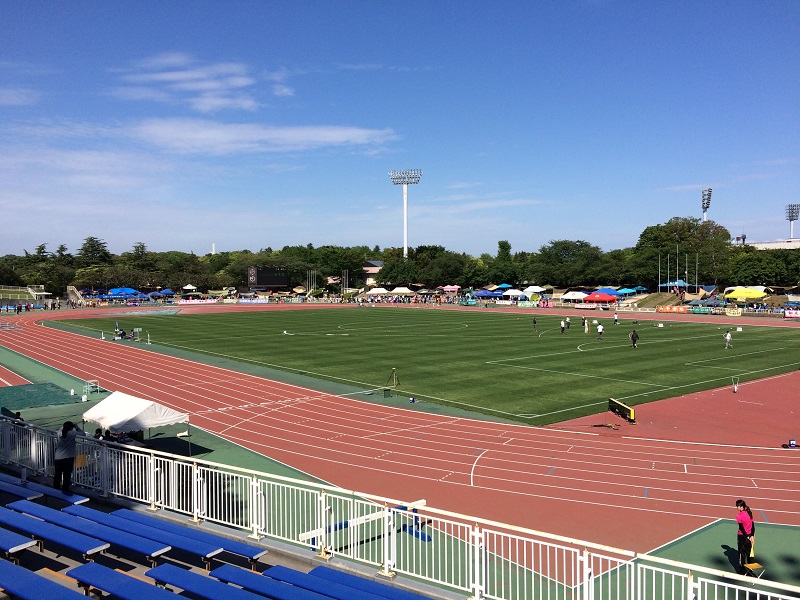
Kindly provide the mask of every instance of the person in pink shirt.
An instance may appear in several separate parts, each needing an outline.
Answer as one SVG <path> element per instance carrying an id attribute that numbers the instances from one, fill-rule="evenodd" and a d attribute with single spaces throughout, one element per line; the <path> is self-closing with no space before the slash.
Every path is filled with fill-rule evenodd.
<path id="1" fill-rule="evenodd" d="M 737 542 L 740 564 L 738 573 L 744 575 L 748 573 L 748 569 L 743 565 L 753 562 L 751 555 L 754 541 L 755 525 L 751 509 L 747 505 L 744 500 L 740 499 L 736 501 L 736 505 L 738 512 L 736 519 L 738 527 L 737 532 Z"/>

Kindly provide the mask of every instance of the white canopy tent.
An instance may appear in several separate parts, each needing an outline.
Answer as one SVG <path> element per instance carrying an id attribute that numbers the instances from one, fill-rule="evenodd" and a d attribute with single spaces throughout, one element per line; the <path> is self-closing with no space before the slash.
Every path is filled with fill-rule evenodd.
<path id="1" fill-rule="evenodd" d="M 116 391 L 83 414 L 83 420 L 99 424 L 102 428 L 118 431 L 135 431 L 150 428 L 182 423 L 189 423 L 189 414 L 176 411 L 153 401 L 140 398 Z"/>
<path id="2" fill-rule="evenodd" d="M 522 291 L 527 294 L 537 294 L 546 291 L 546 288 L 536 285 L 532 285 L 527 287 L 523 290 Z"/>
<path id="3" fill-rule="evenodd" d="M 560 299 L 563 300 L 581 300 L 589 295 L 585 292 L 577 291 L 571 291 L 562 295 Z"/>
<path id="4" fill-rule="evenodd" d="M 365 293 L 367 294 L 365 295 L 386 295 L 389 293 L 385 288 L 379 287 L 378 288 L 374 288 Z"/>
<path id="5" fill-rule="evenodd" d="M 415 293 L 407 287 L 401 286 L 400 287 L 396 287 L 388 294 L 395 295 L 412 295 Z"/>
<path id="6" fill-rule="evenodd" d="M 525 294 L 524 292 L 517 289 L 507 289 L 509 290 L 505 290 L 502 294 L 503 296 L 516 297 L 524 296 Z"/>

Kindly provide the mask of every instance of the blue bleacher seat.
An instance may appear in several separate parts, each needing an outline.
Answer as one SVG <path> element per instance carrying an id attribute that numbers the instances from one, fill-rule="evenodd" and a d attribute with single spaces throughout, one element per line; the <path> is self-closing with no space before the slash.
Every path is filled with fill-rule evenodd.
<path id="1" fill-rule="evenodd" d="M 111 515 L 116 516 L 159 529 L 192 538 L 213 545 L 218 545 L 228 552 L 246 557 L 254 568 L 257 560 L 267 552 L 267 550 L 190 526 L 172 522 L 128 509 L 122 509 L 111 512 Z"/>
<path id="2" fill-rule="evenodd" d="M 427 600 L 425 596 L 390 586 L 380 582 L 373 581 L 348 573 L 324 566 L 318 566 L 311 570 L 309 574 L 323 579 L 372 593 L 379 596 L 393 600 Z"/>
<path id="3" fill-rule="evenodd" d="M 338 600 L 385 600 L 383 596 L 379 596 L 374 594 L 332 581 L 327 580 L 279 565 L 265 570 L 263 576 L 287 583 Z"/>
<path id="4" fill-rule="evenodd" d="M 60 490 L 49 486 L 32 481 L 28 481 L 22 482 L 19 477 L 0 472 L 0 481 L 21 486 L 30 490 L 33 492 L 37 492 L 43 495 L 63 501 L 69 504 L 79 504 L 88 502 L 89 498 L 74 493 L 66 494 Z"/>
<path id="5" fill-rule="evenodd" d="M 227 564 L 219 567 L 210 572 L 209 575 L 224 582 L 233 584 L 248 590 L 276 600 L 328 600 L 331 596 L 318 593 L 264 576 L 232 565 Z M 355 595 L 351 599 L 356 600 Z"/>
<path id="6" fill-rule="evenodd" d="M 37 545 L 36 541 L 17 533 L 0 528 L 0 548 L 8 559 L 17 564 L 17 554 L 23 550 L 33 546 Z"/>
<path id="7" fill-rule="evenodd" d="M 31 500 L 39 498 L 43 496 L 42 492 L 37 492 L 30 489 L 30 488 L 0 480 L 0 491 L 15 497 Z"/>
<path id="8" fill-rule="evenodd" d="M 40 539 L 60 545 L 80 553 L 86 558 L 90 559 L 95 554 L 107 549 L 109 544 L 83 534 L 48 523 L 35 518 L 0 506 L 0 523 L 27 533 Z"/>
<path id="9" fill-rule="evenodd" d="M 179 549 L 198 556 L 203 559 L 208 569 L 211 558 L 223 550 L 221 546 L 215 546 L 187 537 L 154 528 L 83 506 L 67 506 L 61 511 L 69 514 L 87 519 L 122 531 L 126 531 L 148 539 L 168 544 L 174 548 Z"/>
<path id="10" fill-rule="evenodd" d="M 115 529 L 99 523 L 65 513 L 61 511 L 25 500 L 20 500 L 6 505 L 16 511 L 30 515 L 54 524 L 80 533 L 84 533 L 100 540 L 111 543 L 113 545 L 144 554 L 154 567 L 154 558 L 172 549 L 169 545 L 138 536 L 132 533 Z"/>
<path id="11" fill-rule="evenodd" d="M 158 583 L 172 585 L 203 598 L 233 600 L 263 600 L 263 596 L 223 583 L 216 579 L 180 568 L 170 564 L 163 564 L 147 571 L 146 575 L 152 578 Z"/>
<path id="12" fill-rule="evenodd" d="M 73 578 L 88 592 L 89 588 L 93 587 L 108 593 L 115 597 L 124 600 L 175 600 L 176 595 L 162 588 L 96 563 L 88 563 L 68 570 L 65 575 Z"/>
<path id="13" fill-rule="evenodd" d="M 70 589 L 25 568 L 0 559 L 0 588 L 22 600 L 40 600 L 44 597 L 48 600 L 86 600 L 85 596 L 75 590 Z"/>

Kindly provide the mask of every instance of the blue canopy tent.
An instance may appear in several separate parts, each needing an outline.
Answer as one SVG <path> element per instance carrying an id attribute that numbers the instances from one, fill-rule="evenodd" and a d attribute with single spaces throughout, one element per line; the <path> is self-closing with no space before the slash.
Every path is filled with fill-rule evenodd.
<path id="1" fill-rule="evenodd" d="M 484 290 L 480 290 L 475 293 L 475 298 L 498 298 L 502 297 L 502 292 Z"/>
<path id="2" fill-rule="evenodd" d="M 666 287 L 670 288 L 675 287 L 682 288 L 686 288 L 690 285 L 681 279 L 677 280 L 669 281 L 665 283 L 661 283 L 659 287 Z"/>
<path id="3" fill-rule="evenodd" d="M 175 295 L 175 292 L 168 288 L 162 290 L 160 290 L 160 293 L 165 296 L 170 295 Z"/>
<path id="4" fill-rule="evenodd" d="M 604 287 L 595 291 L 594 293 L 604 294 L 608 295 L 615 296 L 621 295 L 621 293 L 613 288 Z"/>
<path id="5" fill-rule="evenodd" d="M 624 288 L 617 290 L 617 293 L 621 295 L 628 295 L 635 294 L 637 290 L 630 288 Z"/>
<path id="6" fill-rule="evenodd" d="M 121 287 L 119 288 L 113 288 L 109 290 L 109 294 L 116 296 L 133 295 L 139 294 L 139 291 L 129 287 Z"/>
<path id="7" fill-rule="evenodd" d="M 511 284 L 504 283 L 499 285 L 498 284 L 497 288 L 502 289 L 509 289 L 513 287 Z"/>

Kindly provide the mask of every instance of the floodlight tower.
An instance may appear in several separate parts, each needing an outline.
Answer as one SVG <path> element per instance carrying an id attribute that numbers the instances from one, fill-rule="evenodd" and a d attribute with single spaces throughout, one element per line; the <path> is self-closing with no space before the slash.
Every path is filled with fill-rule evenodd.
<path id="1" fill-rule="evenodd" d="M 408 257 L 408 238 L 407 234 L 408 206 L 407 198 L 408 194 L 408 184 L 418 184 L 422 175 L 422 170 L 418 169 L 407 169 L 403 170 L 392 170 L 388 172 L 390 178 L 393 184 L 398 185 L 403 184 L 404 218 L 404 258 Z"/>
<path id="2" fill-rule="evenodd" d="M 707 221 L 707 211 L 710 206 L 712 192 L 712 188 L 702 189 L 701 195 L 702 193 L 701 207 L 702 205 L 702 221 L 705 222 Z"/>
<path id="3" fill-rule="evenodd" d="M 798 220 L 798 218 L 800 215 L 800 204 L 790 204 L 786 206 L 786 218 L 790 223 L 790 239 L 794 239 L 793 230 L 793 223 Z"/>

